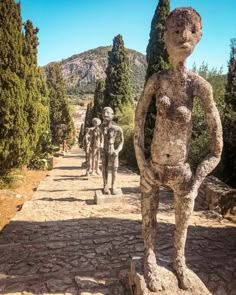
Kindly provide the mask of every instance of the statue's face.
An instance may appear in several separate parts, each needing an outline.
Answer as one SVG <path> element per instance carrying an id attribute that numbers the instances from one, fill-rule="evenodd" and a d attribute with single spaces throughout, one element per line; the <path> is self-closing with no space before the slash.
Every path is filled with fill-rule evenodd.
<path id="1" fill-rule="evenodd" d="M 92 123 L 94 127 L 98 127 L 101 123 L 101 120 L 97 118 L 94 118 L 92 121 Z"/>
<path id="2" fill-rule="evenodd" d="M 107 122 L 109 122 L 113 120 L 113 114 L 114 116 L 112 109 L 108 108 L 104 108 L 103 111 L 103 120 Z"/>
<path id="3" fill-rule="evenodd" d="M 202 34 L 201 27 L 201 23 L 198 15 L 190 11 L 190 12 L 174 15 L 167 19 L 166 27 L 166 31 L 164 36 L 167 49 L 168 53 L 172 60 L 178 59 L 178 61 L 183 61 L 190 55 L 201 38 Z"/>

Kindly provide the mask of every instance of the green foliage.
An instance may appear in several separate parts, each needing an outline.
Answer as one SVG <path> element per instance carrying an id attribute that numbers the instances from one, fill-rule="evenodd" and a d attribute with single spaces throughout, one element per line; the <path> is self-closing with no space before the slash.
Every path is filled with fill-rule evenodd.
<path id="1" fill-rule="evenodd" d="M 124 42 L 121 35 L 117 35 L 113 40 L 113 45 L 112 49 L 109 53 L 108 60 L 108 65 L 106 71 L 106 75 L 107 75 L 105 83 L 104 100 L 104 107 L 109 106 L 114 110 L 114 113 L 122 109 L 122 106 L 132 102 L 131 95 L 130 72 L 128 55 L 127 51 L 124 46 Z"/>
<path id="2" fill-rule="evenodd" d="M 30 167 L 36 158 L 42 157 L 44 142 L 43 138 L 45 133 L 48 133 L 49 127 L 49 105 L 48 94 L 46 86 L 46 82 L 40 69 L 37 65 L 37 47 L 39 43 L 38 40 L 37 34 L 39 30 L 38 28 L 34 28 L 32 22 L 28 20 L 24 25 L 25 33 L 23 53 L 26 63 L 25 73 L 26 89 L 27 103 L 25 109 L 27 113 L 27 119 L 29 128 L 27 134 L 29 144 L 30 152 L 29 156 L 30 160 Z"/>
<path id="3" fill-rule="evenodd" d="M 225 110 L 225 117 L 223 123 L 224 144 L 223 153 L 223 180 L 228 184 L 236 188 L 236 39 L 231 39 L 231 49 L 230 58 L 228 66 L 227 82 L 225 98 L 226 107 Z"/>
<path id="4" fill-rule="evenodd" d="M 102 119 L 102 113 L 103 105 L 104 95 L 105 81 L 101 80 L 98 80 L 96 83 L 96 87 L 94 95 L 94 99 L 92 111 L 92 118 L 97 118 Z"/>
<path id="5" fill-rule="evenodd" d="M 23 36 L 21 30 L 22 22 L 20 12 L 20 5 L 13 0 L 0 1 L 0 84 L 0 139 L 0 174 L 2 175 L 14 167 L 19 167 L 27 163 L 28 157 L 30 152 L 28 139 L 26 135 L 28 130 L 27 113 L 25 112 L 26 102 L 25 79 L 24 81 L 25 69 L 25 62 L 22 55 L 23 43 Z"/>
<path id="6" fill-rule="evenodd" d="M 155 73 L 160 72 L 169 68 L 169 59 L 164 40 L 165 23 L 166 19 L 169 14 L 170 10 L 170 5 L 169 0 L 159 0 L 158 4 L 153 17 L 151 24 L 150 36 L 148 45 L 146 50 L 147 54 L 146 56 L 148 64 L 146 75 L 146 81 Z M 157 111 L 156 108 L 156 100 L 153 96 L 147 114 L 145 125 L 145 142 L 146 156 L 149 157 L 150 153 L 150 148 L 153 136 Z"/>
<path id="7" fill-rule="evenodd" d="M 74 126 L 68 102 L 67 101 L 65 93 L 65 87 L 63 77 L 59 65 L 55 63 L 52 63 L 47 66 L 45 71 L 47 79 L 47 84 L 49 92 L 50 106 L 50 126 L 52 138 L 52 144 L 57 145 L 63 144 L 64 140 L 70 139 L 74 131 Z"/>
<path id="8" fill-rule="evenodd" d="M 134 115 L 135 115 L 134 111 L 134 107 L 132 103 L 127 103 L 127 104 L 123 106 L 123 109 L 118 111 L 116 115 L 119 123 L 119 126 L 123 129 L 124 137 L 124 144 L 123 149 L 120 154 L 120 159 L 127 165 L 134 168 L 137 168 L 137 164 L 136 159 L 134 148 Z"/>
<path id="9" fill-rule="evenodd" d="M 149 41 L 146 52 L 147 52 L 146 59 L 147 57 L 148 66 L 146 76 L 146 80 L 155 73 L 162 71 L 169 68 L 169 59 L 164 40 L 164 36 L 165 26 L 166 19 L 170 12 L 170 5 L 169 0 L 160 0 L 155 11 L 151 24 L 151 28 Z"/>
<path id="10" fill-rule="evenodd" d="M 199 98 L 196 97 L 194 100 L 193 110 L 192 119 L 193 117 L 193 122 L 192 141 L 189 156 L 191 164 L 195 169 L 197 165 L 210 151 L 209 139 L 207 127 L 204 114 L 201 103 Z M 205 79 L 212 85 L 214 98 L 221 117 L 222 122 L 224 119 L 224 113 L 225 105 L 224 101 L 225 87 L 225 79 L 222 73 L 222 68 L 218 70 L 215 68 L 209 69 L 207 63 L 202 63 L 202 65 L 197 69 L 196 65 L 193 66 L 193 71 L 200 75 Z"/>

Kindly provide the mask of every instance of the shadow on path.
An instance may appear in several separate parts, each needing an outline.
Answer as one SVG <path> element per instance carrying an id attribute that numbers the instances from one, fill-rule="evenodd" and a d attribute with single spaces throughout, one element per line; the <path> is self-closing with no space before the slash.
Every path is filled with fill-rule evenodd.
<path id="1" fill-rule="evenodd" d="M 77 295 L 78 290 L 90 291 L 103 290 L 104 294 L 115 294 L 114 288 L 123 288 L 127 282 L 126 279 L 119 280 L 118 278 L 127 278 L 126 274 L 129 268 L 131 256 L 143 256 L 143 243 L 141 235 L 141 222 L 133 220 L 112 218 L 88 218 L 83 219 L 74 219 L 61 221 L 37 222 L 12 221 L 0 235 L 0 286 L 1 293 L 9 292 L 33 292 L 37 294 L 46 293 L 70 292 Z M 236 277 L 235 265 L 236 249 L 236 228 L 232 227 L 220 228 L 210 228 L 190 225 L 186 249 L 187 264 L 203 281 L 213 294 L 220 294 L 215 292 L 220 285 L 226 290 L 226 294 L 235 285 Z M 171 267 L 171 258 L 173 254 L 173 239 L 174 224 L 159 223 L 157 247 L 159 263 L 166 267 Z M 78 281 L 78 277 L 82 278 L 89 277 L 96 280 L 89 284 L 84 283 L 84 288 Z"/>

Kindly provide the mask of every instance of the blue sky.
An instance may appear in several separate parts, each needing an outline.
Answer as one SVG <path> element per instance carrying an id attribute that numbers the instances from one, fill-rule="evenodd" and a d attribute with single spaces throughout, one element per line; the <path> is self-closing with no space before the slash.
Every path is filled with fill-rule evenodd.
<path id="1" fill-rule="evenodd" d="M 39 27 L 40 31 L 38 35 L 40 43 L 38 50 L 38 62 L 41 66 L 53 61 L 57 61 L 96 47 L 111 45 L 114 37 L 119 33 L 123 36 L 126 47 L 139 51 L 145 54 L 149 38 L 151 21 L 159 0 L 21 0 L 22 17 L 24 22 L 28 19 L 32 20 L 35 26 Z M 187 67 L 191 67 L 194 61 L 199 66 L 203 61 L 208 64 L 210 68 L 223 66 L 224 72 L 227 72 L 227 65 L 229 58 L 230 48 L 229 46 L 231 38 L 236 38 L 236 0 L 171 0 L 171 10 L 176 7 L 185 6 L 191 6 L 199 12 L 202 17 L 203 25 L 203 36 L 192 55 L 188 60 Z"/>

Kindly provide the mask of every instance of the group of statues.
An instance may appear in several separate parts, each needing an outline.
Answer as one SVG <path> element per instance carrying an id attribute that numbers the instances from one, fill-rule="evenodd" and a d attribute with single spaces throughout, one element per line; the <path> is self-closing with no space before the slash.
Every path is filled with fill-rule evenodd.
<path id="1" fill-rule="evenodd" d="M 116 187 L 116 180 L 117 172 L 119 164 L 119 154 L 123 147 L 124 141 L 123 133 L 122 128 L 114 124 L 113 120 L 114 114 L 113 110 L 109 107 L 105 107 L 102 114 L 103 122 L 98 118 L 93 118 L 92 121 L 93 127 L 86 129 L 84 138 L 83 143 L 86 155 L 86 174 L 87 176 L 91 175 L 95 172 L 99 176 L 101 174 L 99 166 L 101 157 L 102 161 L 103 190 L 103 193 L 108 195 L 111 194 L 115 195 L 119 193 L 118 189 Z M 108 170 L 110 165 L 112 173 L 111 186 L 111 190 L 109 189 L 108 182 Z"/>
<path id="2" fill-rule="evenodd" d="M 160 186 L 166 186 L 172 190 L 174 197 L 175 221 L 173 269 L 179 281 L 181 288 L 186 290 L 190 288 L 189 272 L 185 262 L 185 246 L 189 219 L 193 211 L 194 203 L 199 188 L 204 179 L 216 166 L 220 160 L 222 149 L 222 128 L 218 111 L 214 102 L 211 84 L 195 73 L 187 71 L 185 64 L 186 58 L 191 54 L 202 35 L 202 25 L 200 15 L 190 7 L 185 8 L 178 8 L 171 12 L 166 21 L 166 30 L 164 34 L 164 38 L 170 61 L 170 69 L 157 73 L 150 77 L 145 86 L 137 105 L 135 119 L 134 143 L 136 156 L 140 172 L 141 203 L 142 213 L 142 228 L 144 243 L 144 276 L 148 289 L 154 292 L 162 290 L 165 284 L 160 274 L 161 270 L 155 255 L 157 222 L 156 217 L 158 207 Z M 111 161 L 112 169 L 112 194 L 116 193 L 115 183 L 118 164 L 118 157 L 123 145 L 123 136 L 122 129 L 112 123 L 113 113 L 111 108 L 106 107 L 103 111 L 103 123 L 97 118 L 93 119 L 93 127 L 86 130 L 85 140 L 86 152 L 86 157 L 88 165 L 87 173 L 91 174 L 95 170 L 99 175 L 99 168 L 100 150 L 102 158 L 102 170 L 104 185 L 104 193 L 110 193 L 107 182 L 108 174 L 108 162 Z M 210 137 L 210 154 L 204 158 L 194 172 L 188 162 L 188 155 L 191 141 L 193 101 L 196 96 L 201 100 Z M 146 117 L 151 100 L 154 95 L 156 98 L 157 114 L 151 147 L 151 154 L 150 159 L 145 159 L 144 138 L 144 129 Z"/>

